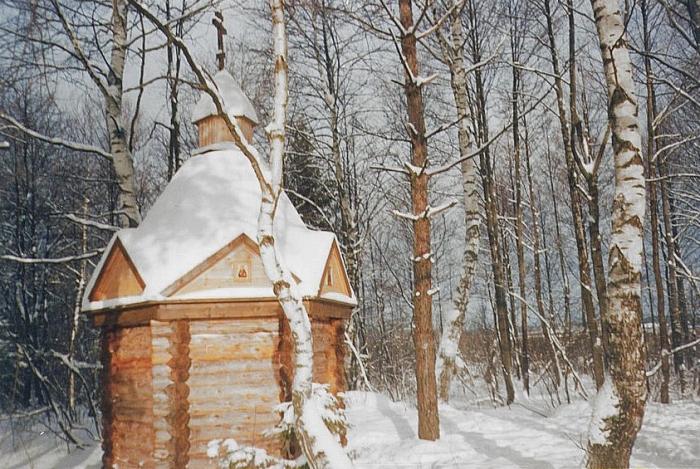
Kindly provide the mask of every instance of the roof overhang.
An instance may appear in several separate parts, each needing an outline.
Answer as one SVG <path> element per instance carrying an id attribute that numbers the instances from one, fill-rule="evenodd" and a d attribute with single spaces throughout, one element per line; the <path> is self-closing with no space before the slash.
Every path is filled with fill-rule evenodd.
<path id="1" fill-rule="evenodd" d="M 91 310 L 84 313 L 90 318 L 94 326 L 100 327 L 107 326 L 132 326 L 149 324 L 151 320 L 160 321 L 226 319 L 271 318 L 282 318 L 284 314 L 277 298 L 238 298 L 236 299 L 184 300 L 148 301 L 117 307 Z M 353 308 L 352 305 L 332 300 L 315 298 L 302 300 L 310 319 L 349 319 Z"/>

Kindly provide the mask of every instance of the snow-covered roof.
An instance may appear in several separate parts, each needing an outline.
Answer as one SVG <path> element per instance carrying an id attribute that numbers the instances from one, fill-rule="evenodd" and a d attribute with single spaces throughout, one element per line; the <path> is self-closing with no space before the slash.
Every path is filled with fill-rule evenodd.
<path id="1" fill-rule="evenodd" d="M 227 71 L 221 70 L 214 77 L 214 82 L 218 89 L 220 95 L 223 99 L 224 109 L 229 116 L 234 117 L 244 116 L 257 124 L 259 123 L 258 117 L 254 107 L 235 80 Z M 200 98 L 196 104 L 192 114 L 192 122 L 196 122 L 210 116 L 218 114 L 212 98 L 206 93 L 202 92 Z"/>
<path id="2" fill-rule="evenodd" d="M 124 229 L 115 234 L 99 262 L 87 287 L 83 302 L 83 310 L 92 310 L 147 301 L 166 301 L 164 290 L 242 234 L 256 240 L 261 191 L 251 165 L 239 149 L 232 144 L 219 144 L 217 149 L 191 157 L 178 171 L 137 228 Z M 317 297 L 326 262 L 335 239 L 334 233 L 309 230 L 285 193 L 278 203 L 274 223 L 276 241 L 283 259 L 293 274 L 300 280 L 298 287 L 303 297 Z M 142 295 L 101 301 L 90 301 L 89 296 L 111 249 L 118 238 L 145 285 Z M 250 289 L 242 289 L 237 293 L 231 288 L 205 292 L 211 298 L 222 298 L 251 297 Z M 274 297 L 270 289 L 258 289 L 254 297 Z M 345 303 L 354 304 L 355 298 L 345 297 Z"/>

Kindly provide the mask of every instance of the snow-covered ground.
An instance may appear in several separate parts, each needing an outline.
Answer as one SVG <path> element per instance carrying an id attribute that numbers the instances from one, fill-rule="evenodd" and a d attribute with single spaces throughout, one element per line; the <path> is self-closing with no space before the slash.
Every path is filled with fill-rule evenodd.
<path id="1" fill-rule="evenodd" d="M 583 461 L 585 436 L 591 413 L 590 403 L 580 400 L 553 410 L 540 407 L 533 401 L 514 405 L 510 408 L 476 407 L 460 408 L 459 403 L 440 407 L 441 439 L 435 443 L 417 439 L 417 417 L 415 409 L 403 403 L 395 403 L 381 395 L 372 393 L 348 392 L 346 398 L 348 418 L 353 426 L 348 434 L 349 446 L 358 468 L 535 468 L 539 469 L 580 467 Z M 643 428 L 638 437 L 632 457 L 632 467 L 673 469 L 678 468 L 700 468 L 700 402 L 678 402 L 665 407 L 653 402 L 648 405 Z"/>
<path id="2" fill-rule="evenodd" d="M 535 399 L 507 408 L 494 408 L 487 403 L 480 406 L 456 402 L 440 408 L 441 438 L 438 442 L 421 441 L 416 437 L 417 418 L 415 409 L 404 403 L 394 403 L 386 397 L 376 393 L 350 392 L 346 394 L 347 414 L 351 425 L 348 448 L 357 468 L 499 468 L 579 468 L 583 460 L 583 443 L 591 410 L 587 402 L 581 401 L 551 409 Z M 680 468 L 700 468 L 700 401 L 680 401 L 667 406 L 653 403 L 648 404 L 643 428 L 636 443 L 632 459 L 632 467 L 673 469 Z M 98 443 L 84 450 L 74 450 L 68 453 L 64 444 L 57 443 L 54 437 L 47 433 L 10 432 L 7 424 L 0 427 L 0 469 L 99 468 L 101 455 Z"/>

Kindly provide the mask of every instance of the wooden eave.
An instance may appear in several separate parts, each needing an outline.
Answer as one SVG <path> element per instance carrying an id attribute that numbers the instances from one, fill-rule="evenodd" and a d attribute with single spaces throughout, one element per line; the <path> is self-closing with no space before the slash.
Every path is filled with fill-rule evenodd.
<path id="1" fill-rule="evenodd" d="M 131 326 L 147 324 L 152 320 L 163 321 L 184 320 L 231 319 L 245 319 L 249 318 L 274 317 L 283 318 L 283 312 L 277 298 L 222 298 L 205 300 L 195 299 L 189 299 L 158 301 L 146 301 L 140 303 L 96 310 L 88 311 L 84 314 L 91 318 L 93 325 L 98 327 L 115 325 L 124 326 Z M 349 319 L 354 306 L 333 300 L 318 298 L 302 300 L 311 319 Z"/>

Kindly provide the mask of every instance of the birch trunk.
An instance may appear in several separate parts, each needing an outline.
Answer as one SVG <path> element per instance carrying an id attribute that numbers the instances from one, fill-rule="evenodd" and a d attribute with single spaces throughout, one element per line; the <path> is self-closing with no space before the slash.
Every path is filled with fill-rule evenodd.
<path id="1" fill-rule="evenodd" d="M 459 342 L 463 331 L 471 288 L 477 264 L 480 236 L 480 221 L 476 162 L 474 158 L 464 159 L 461 165 L 465 223 L 465 241 L 462 264 L 462 271 L 454 301 L 454 309 L 448 312 L 444 329 L 440 344 L 436 366 L 440 400 L 448 402 L 451 379 L 466 366 L 459 356 Z M 460 157 L 463 158 L 470 153 L 471 142 L 467 119 L 468 114 L 467 77 L 463 56 L 464 37 L 460 15 L 454 15 L 451 24 L 451 44 L 443 44 L 443 58 L 450 65 L 451 85 L 459 121 L 458 138 Z"/>
<path id="2" fill-rule="evenodd" d="M 272 0 L 273 44 L 275 62 L 273 119 L 266 128 L 270 144 L 270 156 L 271 172 L 269 184 L 261 184 L 262 196 L 257 235 L 261 258 L 266 274 L 273 285 L 273 289 L 288 322 L 293 340 L 294 376 L 292 384 L 292 403 L 295 413 L 297 434 L 310 468 L 338 468 L 353 467 L 340 444 L 331 434 L 322 419 L 319 406 L 312 398 L 312 374 L 313 352 L 310 320 L 303 304 L 303 299 L 296 287 L 296 283 L 277 249 L 273 228 L 273 223 L 278 200 L 282 192 L 282 179 L 286 134 L 285 130 L 288 95 L 287 50 L 283 0 Z"/>
<path id="3" fill-rule="evenodd" d="M 430 226 L 430 218 L 427 213 L 429 176 L 424 169 L 410 174 L 412 212 L 415 218 L 413 222 L 413 269 L 414 285 L 413 304 L 414 340 L 416 359 L 417 398 L 418 410 L 418 435 L 420 439 L 435 440 L 439 438 L 439 419 L 437 401 L 437 388 L 435 370 L 436 354 L 432 320 L 432 264 Z M 414 78 L 419 76 L 419 70 L 411 0 L 399 0 L 400 23 L 406 33 L 401 36 L 401 49 L 405 62 L 410 71 L 405 73 L 405 82 L 404 87 L 407 101 L 408 125 L 412 150 L 412 165 L 416 168 L 427 168 L 428 163 L 427 146 L 422 95 L 421 88 Z"/>
<path id="4" fill-rule="evenodd" d="M 110 59 L 110 68 L 107 79 L 107 84 L 105 96 L 106 114 L 106 121 L 114 170 L 119 189 L 118 202 L 118 213 L 119 227 L 134 227 L 138 225 L 141 219 L 136 196 L 134 168 L 132 156 L 129 151 L 127 139 L 127 134 L 123 119 L 123 79 L 127 48 L 127 16 L 128 12 L 127 0 L 112 0 L 113 10 L 111 22 L 113 44 Z"/>
<path id="5" fill-rule="evenodd" d="M 641 155 L 641 137 L 638 121 L 638 111 L 630 58 L 625 33 L 625 24 L 617 0 L 591 0 L 603 61 L 608 93 L 608 112 L 613 140 L 615 175 L 615 190 L 612 219 L 612 232 L 609 258 L 608 307 L 607 327 L 610 335 L 609 370 L 605 385 L 598 393 L 588 441 L 588 457 L 587 464 L 589 468 L 627 468 L 634 441 L 641 426 L 647 394 L 642 331 L 640 322 L 641 308 L 641 272 L 645 194 L 644 164 Z"/>

